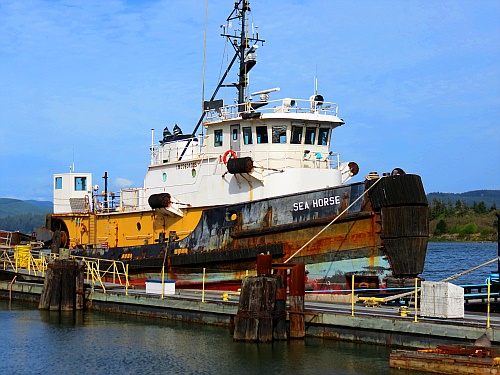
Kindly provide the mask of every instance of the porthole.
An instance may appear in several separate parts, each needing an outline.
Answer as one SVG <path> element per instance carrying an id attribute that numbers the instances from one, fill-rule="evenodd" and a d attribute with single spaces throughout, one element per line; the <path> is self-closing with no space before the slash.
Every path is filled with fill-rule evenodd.
<path id="1" fill-rule="evenodd" d="M 166 182 L 167 178 L 167 174 L 164 172 L 162 176 L 163 182 Z"/>
<path id="2" fill-rule="evenodd" d="M 136 227 L 137 225 L 137 230 L 140 231 L 141 229 L 141 223 L 139 222 L 137 222 Z"/>
<path id="3" fill-rule="evenodd" d="M 196 176 L 196 170 L 197 169 L 193 168 L 191 174 L 192 172 L 192 177 L 195 178 Z"/>

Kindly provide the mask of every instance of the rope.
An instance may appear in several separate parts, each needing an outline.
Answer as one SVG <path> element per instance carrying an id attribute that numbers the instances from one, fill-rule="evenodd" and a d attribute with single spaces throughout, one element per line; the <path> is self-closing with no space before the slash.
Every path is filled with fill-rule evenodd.
<path id="1" fill-rule="evenodd" d="M 361 195 L 346 208 L 320 231 L 307 242 L 286 260 L 283 262 L 285 263 L 289 262 L 292 258 L 300 252 L 313 241 L 330 226 L 345 213 L 355 204 L 371 190 L 378 182 L 384 178 L 384 177 L 377 179 L 374 184 L 373 184 Z"/>
<path id="2" fill-rule="evenodd" d="M 496 261 L 500 260 L 500 258 L 497 257 L 489 261 L 477 266 L 465 271 L 453 275 L 445 279 L 441 280 L 441 282 L 445 282 L 459 277 L 465 274 L 480 268 L 484 266 L 488 265 Z"/>

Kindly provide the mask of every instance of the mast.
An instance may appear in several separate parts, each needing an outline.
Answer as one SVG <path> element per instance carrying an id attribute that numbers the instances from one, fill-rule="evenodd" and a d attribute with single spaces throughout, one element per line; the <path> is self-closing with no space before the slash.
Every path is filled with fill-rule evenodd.
<path id="1" fill-rule="evenodd" d="M 237 57 L 239 61 L 238 83 L 226 84 L 220 84 L 220 87 L 224 86 L 226 87 L 235 86 L 238 91 L 238 104 L 242 104 L 246 102 L 247 98 L 246 92 L 246 88 L 248 84 L 248 73 L 252 67 L 256 65 L 255 52 L 258 42 L 262 44 L 266 41 L 258 37 L 258 32 L 250 35 L 248 21 L 248 12 L 250 12 L 249 0 L 241 0 L 235 3 L 235 7 L 227 19 L 228 24 L 234 20 L 238 20 L 241 27 L 239 38 L 236 34 L 231 35 L 225 32 L 221 35 L 231 40 L 231 44 L 235 50 L 235 57 Z M 227 71 L 231 70 L 232 63 L 228 66 Z"/>
<path id="2" fill-rule="evenodd" d="M 236 87 L 238 91 L 238 104 L 242 104 L 247 101 L 246 88 L 248 84 L 248 73 L 252 67 L 256 65 L 255 54 L 259 41 L 263 45 L 265 40 L 259 38 L 258 32 L 249 36 L 248 27 L 248 12 L 250 12 L 250 4 L 248 0 L 240 0 L 235 2 L 234 8 L 231 13 L 226 19 L 227 23 L 223 27 L 224 32 L 220 35 L 231 41 L 231 44 L 235 51 L 235 53 L 232 59 L 215 89 L 209 101 L 204 101 L 204 109 L 210 108 L 210 103 L 213 102 L 218 92 L 221 87 Z M 224 83 L 235 62 L 238 58 L 239 62 L 238 83 Z M 239 36 L 235 30 L 234 34 L 228 34 L 226 29 L 233 20 L 238 20 L 241 28 Z M 203 120 L 206 112 L 204 110 L 192 133 L 192 137 L 196 137 L 196 133 Z M 181 160 L 187 150 L 191 140 L 189 140 L 186 145 L 179 158 Z"/>

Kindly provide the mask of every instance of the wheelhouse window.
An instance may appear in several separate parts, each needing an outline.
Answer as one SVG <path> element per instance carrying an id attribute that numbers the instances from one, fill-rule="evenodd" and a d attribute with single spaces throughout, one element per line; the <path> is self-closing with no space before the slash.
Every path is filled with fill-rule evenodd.
<path id="1" fill-rule="evenodd" d="M 62 189 L 62 177 L 55 177 L 55 189 Z"/>
<path id="2" fill-rule="evenodd" d="M 243 133 L 243 137 L 244 143 L 245 145 L 249 144 L 253 144 L 252 133 L 251 127 L 243 127 L 242 129 Z"/>
<path id="3" fill-rule="evenodd" d="M 306 127 L 305 142 L 303 143 L 313 145 L 315 141 L 316 128 L 314 127 Z"/>
<path id="4" fill-rule="evenodd" d="M 223 133 L 222 129 L 216 129 L 218 130 L 214 130 L 214 146 L 217 147 L 221 147 L 223 144 Z"/>
<path id="5" fill-rule="evenodd" d="M 302 139 L 303 127 L 301 126 L 292 126 L 291 137 L 291 144 L 300 144 Z"/>
<path id="6" fill-rule="evenodd" d="M 286 128 L 288 128 L 285 125 L 281 126 L 273 126 L 272 129 L 272 143 L 275 143 L 286 144 L 287 141 L 286 136 Z"/>
<path id="7" fill-rule="evenodd" d="M 320 128 L 318 132 L 318 145 L 324 145 L 324 146 L 328 145 L 328 139 L 329 129 L 327 128 Z"/>
<path id="8" fill-rule="evenodd" d="M 87 189 L 87 181 L 86 177 L 75 177 L 75 191 L 86 191 Z"/>
<path id="9" fill-rule="evenodd" d="M 257 143 L 260 144 L 268 143 L 268 139 L 267 126 L 257 126 L 256 129 Z"/>
<path id="10" fill-rule="evenodd" d="M 232 139 L 233 141 L 237 141 L 238 139 L 238 129 L 234 128 L 233 130 L 232 128 Z"/>

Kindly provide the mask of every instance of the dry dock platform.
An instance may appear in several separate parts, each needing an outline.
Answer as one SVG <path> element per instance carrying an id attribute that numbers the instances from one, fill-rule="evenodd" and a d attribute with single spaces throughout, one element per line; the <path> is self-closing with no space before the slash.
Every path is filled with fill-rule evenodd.
<path id="1" fill-rule="evenodd" d="M 431 348 L 437 345 L 471 344 L 485 332 L 494 346 L 500 346 L 500 315 L 491 313 L 489 322 L 485 313 L 466 313 L 463 319 L 444 319 L 417 317 L 416 321 L 412 311 L 404 317 L 396 307 L 366 307 L 357 303 L 354 307 L 354 315 L 350 303 L 333 302 L 327 297 L 306 298 L 305 309 L 306 335 L 331 339 L 358 342 L 380 344 L 398 347 L 415 348 Z M 219 291 L 205 291 L 204 296 L 200 290 L 177 290 L 173 295 L 146 294 L 145 290 L 128 290 L 128 294 L 123 287 L 107 288 L 106 293 L 96 288 L 86 287 L 86 309 L 138 315 L 152 316 L 205 324 L 212 324 L 231 327 L 238 310 L 239 295 L 235 293 L 226 293 Z M 38 302 L 44 285 L 37 283 L 0 281 L 0 297 L 15 300 Z"/>

